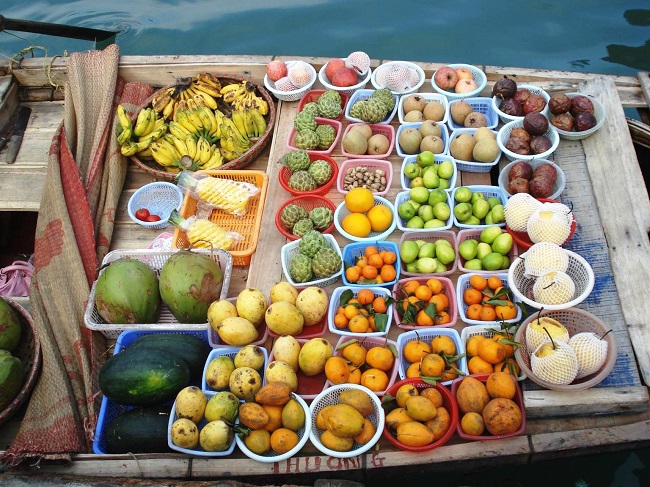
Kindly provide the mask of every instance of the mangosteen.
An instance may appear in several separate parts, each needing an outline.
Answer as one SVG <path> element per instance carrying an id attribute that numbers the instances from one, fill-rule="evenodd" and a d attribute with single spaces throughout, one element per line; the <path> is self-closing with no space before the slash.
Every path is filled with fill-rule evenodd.
<path id="1" fill-rule="evenodd" d="M 529 180 L 522 177 L 518 177 L 509 182 L 508 188 L 508 192 L 512 195 L 519 193 L 529 193 Z"/>
<path id="2" fill-rule="evenodd" d="M 562 93 L 556 93 L 551 95 L 550 99 L 548 103 L 549 107 L 549 111 L 554 115 L 558 115 L 562 113 L 567 112 L 571 109 L 571 99 L 566 94 Z"/>
<path id="3" fill-rule="evenodd" d="M 522 127 L 515 127 L 511 130 L 510 135 L 510 137 L 515 137 L 520 139 L 525 142 L 525 143 L 530 144 L 531 139 L 531 135 Z"/>
<path id="4" fill-rule="evenodd" d="M 530 150 L 532 153 L 539 154 L 543 153 L 551 149 L 552 144 L 549 138 L 544 135 L 541 135 L 533 137 L 530 143 Z"/>
<path id="5" fill-rule="evenodd" d="M 532 179 L 544 179 L 550 181 L 551 185 L 554 184 L 557 178 L 557 172 L 554 166 L 550 164 L 541 164 L 536 167 L 533 171 Z"/>
<path id="6" fill-rule="evenodd" d="M 512 165 L 508 174 L 508 180 L 511 181 L 518 178 L 523 178 L 529 181 L 532 177 L 533 171 L 532 165 L 527 161 L 519 160 L 521 161 L 517 161 Z"/>
<path id="7" fill-rule="evenodd" d="M 492 97 L 496 96 L 503 99 L 508 98 L 512 98 L 515 94 L 517 90 L 517 86 L 515 81 L 504 76 L 504 77 L 496 82 L 493 87 L 492 92 Z"/>
<path id="8" fill-rule="evenodd" d="M 506 114 L 510 116 L 523 117 L 524 113 L 522 106 L 513 98 L 505 98 L 499 107 L 499 110 Z"/>
<path id="9" fill-rule="evenodd" d="M 519 88 L 515 94 L 513 98 L 516 101 L 521 105 L 523 106 L 526 101 L 533 94 L 526 88 Z"/>
<path id="10" fill-rule="evenodd" d="M 574 119 L 574 126 L 576 131 L 583 131 L 588 130 L 594 127 L 597 123 L 597 119 L 593 114 L 585 112 L 577 113 Z"/>
<path id="11" fill-rule="evenodd" d="M 564 112 L 553 116 L 550 123 L 558 129 L 568 132 L 573 131 L 574 119 L 572 115 L 568 112 Z"/>
<path id="12" fill-rule="evenodd" d="M 532 112 L 525 115 L 523 121 L 523 126 L 526 131 L 532 136 L 541 135 L 545 134 L 548 130 L 549 126 L 549 122 L 546 116 L 538 112 Z"/>
<path id="13" fill-rule="evenodd" d="M 571 106 L 570 110 L 571 114 L 575 117 L 579 113 L 584 112 L 594 114 L 594 106 L 591 100 L 587 96 L 581 95 L 575 95 L 571 100 Z"/>
<path id="14" fill-rule="evenodd" d="M 514 153 L 522 155 L 526 155 L 530 154 L 530 147 L 528 143 L 516 137 L 511 137 L 505 142 L 505 147 L 510 151 Z"/>
<path id="15" fill-rule="evenodd" d="M 546 106 L 546 101 L 543 96 L 534 94 L 533 93 L 526 101 L 523 106 L 523 110 L 525 114 L 535 112 L 542 112 Z"/>
<path id="16" fill-rule="evenodd" d="M 529 186 L 529 191 L 532 196 L 536 198 L 548 198 L 552 195 L 553 191 L 553 183 L 545 179 L 539 178 L 535 178 L 530 181 Z"/>

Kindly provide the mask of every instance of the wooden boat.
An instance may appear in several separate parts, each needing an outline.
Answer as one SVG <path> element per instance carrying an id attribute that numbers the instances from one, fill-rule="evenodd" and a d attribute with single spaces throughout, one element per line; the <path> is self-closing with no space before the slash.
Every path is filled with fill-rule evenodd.
<path id="1" fill-rule="evenodd" d="M 108 455 L 77 454 L 70 465 L 40 463 L 33 475 L 72 475 L 105 477 L 172 478 L 178 480 L 225 479 L 303 482 L 325 477 L 372 481 L 408 471 L 423 473 L 461 468 L 467 470 L 495 464 L 524 464 L 558 457 L 583 455 L 598 452 L 632 449 L 650 444 L 650 404 L 647 384 L 650 377 L 650 333 L 647 326 L 650 304 L 644 286 L 650 279 L 649 251 L 650 203 L 623 108 L 635 108 L 646 117 L 650 95 L 650 78 L 646 72 L 633 77 L 488 66 L 480 66 L 488 76 L 488 84 L 481 94 L 488 97 L 494 82 L 506 74 L 549 91 L 578 91 L 594 95 L 604 104 L 608 119 L 604 127 L 588 139 L 576 141 L 563 140 L 553 158 L 563 167 L 567 177 L 566 198 L 571 201 L 579 223 L 578 233 L 597 271 L 611 277 L 607 284 L 597 283 L 595 289 L 600 298 L 588 309 L 612 325 L 617 335 L 620 365 L 627 368 L 619 384 L 570 393 L 523 387 L 527 419 L 525 435 L 489 442 L 468 442 L 455 437 L 444 446 L 419 455 L 394 448 L 383 437 L 370 452 L 350 459 L 338 459 L 322 455 L 308 443 L 297 456 L 274 464 L 257 463 L 237 451 L 225 460 L 174 454 Z M 11 70 L 0 65 L 0 85 L 4 94 L 0 116 L 21 104 L 34 109 L 20 152 L 13 166 L 0 163 L 0 210 L 7 212 L 39 212 L 50 141 L 63 116 L 63 95 L 51 86 L 63 84 L 66 74 L 65 58 L 25 59 Z M 265 171 L 271 182 L 264 207 L 260 240 L 250 265 L 233 269 L 229 295 L 234 296 L 244 287 L 256 287 L 265 292 L 283 277 L 280 261 L 280 247 L 287 241 L 274 227 L 275 212 L 289 196 L 277 183 L 278 158 L 287 151 L 286 142 L 299 102 L 278 102 L 274 138 L 247 168 Z M 270 56 L 125 56 L 120 59 L 119 74 L 127 80 L 161 86 L 173 83 L 179 77 L 205 71 L 246 77 L 261 85 Z M 131 163 L 115 223 L 112 249 L 144 249 L 160 231 L 143 229 L 128 218 L 126 204 L 135 190 L 156 178 Z M 461 173 L 457 185 L 494 184 L 491 173 Z M 0 428 L 0 449 L 6 448 L 19 428 L 20 416 Z M 423 68 L 428 81 L 441 63 L 417 63 Z M 399 179 L 394 179 L 387 198 L 392 201 L 399 190 Z M 318 70 L 328 59 L 304 58 Z M 326 195 L 337 204 L 343 199 L 334 188 Z M 337 146 L 332 156 L 340 163 L 345 159 Z M 395 153 L 389 159 L 397 169 L 402 162 Z M 401 234 L 396 230 L 388 239 L 398 241 Z M 340 235 L 334 234 L 342 247 L 347 242 Z M 384 61 L 372 60 L 373 69 Z M 460 321 L 454 326 L 459 330 L 465 325 Z M 500 167 L 509 162 L 503 157 Z M 420 91 L 429 91 L 426 83 Z"/>

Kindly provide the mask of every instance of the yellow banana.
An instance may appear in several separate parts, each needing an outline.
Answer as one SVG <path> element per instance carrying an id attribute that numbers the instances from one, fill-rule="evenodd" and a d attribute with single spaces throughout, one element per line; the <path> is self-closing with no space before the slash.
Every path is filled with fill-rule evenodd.
<path id="1" fill-rule="evenodd" d="M 172 100 L 164 107 L 162 111 L 162 115 L 165 120 L 168 120 L 173 117 L 176 105 L 176 101 L 174 99 L 170 99 Z"/>
<path id="2" fill-rule="evenodd" d="M 255 123 L 250 112 L 250 109 L 246 109 L 244 112 L 244 117 L 246 124 L 246 131 L 249 138 L 253 137 L 257 137 L 261 135 L 258 131 L 257 125 Z"/>
<path id="3" fill-rule="evenodd" d="M 221 84 L 218 78 L 210 73 L 204 72 L 205 73 L 200 73 L 194 77 L 194 81 L 204 85 L 207 85 L 220 90 Z"/>
<path id="4" fill-rule="evenodd" d="M 225 116 L 219 109 L 213 111 L 216 123 L 213 127 L 213 129 L 210 133 L 213 137 L 213 138 L 217 139 L 221 138 L 223 134 L 221 129 L 222 125 L 222 121 Z"/>
<path id="5" fill-rule="evenodd" d="M 131 129 L 132 128 L 128 127 L 122 129 L 117 138 L 118 144 L 123 145 L 127 143 L 131 138 L 133 134 Z"/>
<path id="6" fill-rule="evenodd" d="M 224 95 L 229 92 L 233 91 L 237 91 L 242 89 L 242 85 L 238 82 L 239 83 L 232 83 L 222 87 L 220 90 L 220 94 Z"/>
<path id="7" fill-rule="evenodd" d="M 224 160 L 219 148 L 215 145 L 211 146 L 212 153 L 210 159 L 206 163 L 201 166 L 202 169 L 214 169 L 223 165 Z"/>
<path id="8" fill-rule="evenodd" d="M 177 150 L 181 156 L 186 155 L 190 155 L 185 140 L 174 136 L 171 138 L 166 139 L 171 142 Z M 187 137 L 190 138 L 192 137 Z M 192 157 L 194 156 L 189 156 Z"/>
<path id="9" fill-rule="evenodd" d="M 193 134 L 188 130 L 180 123 L 172 120 L 168 124 L 168 132 L 177 137 L 182 139 Z"/>
<path id="10" fill-rule="evenodd" d="M 233 137 L 229 135 L 224 135 L 220 140 L 220 147 L 225 151 L 230 152 L 234 152 L 235 148 Z"/>
<path id="11" fill-rule="evenodd" d="M 156 97 L 155 94 L 152 98 L 151 104 L 153 109 L 158 112 L 161 113 L 168 104 L 174 101 L 172 97 L 171 92 L 167 91 L 163 91 L 160 96 Z"/>
<path id="12" fill-rule="evenodd" d="M 197 160 L 198 145 L 196 139 L 192 136 L 188 136 L 184 141 L 185 147 L 186 145 L 186 150 L 185 154 L 189 155 L 193 160 Z"/>
<path id="13" fill-rule="evenodd" d="M 140 110 L 137 116 L 134 126 L 133 131 L 134 135 L 138 137 L 145 134 L 149 126 L 151 119 L 151 113 L 149 108 L 145 108 Z"/>
<path id="14" fill-rule="evenodd" d="M 193 81 L 192 86 L 196 92 L 201 92 L 213 98 L 218 98 L 222 96 L 221 92 L 218 88 L 202 82 L 203 81 Z"/>
<path id="15" fill-rule="evenodd" d="M 240 134 L 247 134 L 247 125 L 243 115 L 243 111 L 239 110 L 234 110 L 231 114 L 231 119 L 236 127 Z"/>
<path id="16" fill-rule="evenodd" d="M 139 158 L 149 160 L 153 159 L 151 148 L 150 146 L 145 149 L 141 151 L 137 152 L 137 154 L 136 154 Z"/>
<path id="17" fill-rule="evenodd" d="M 168 127 L 167 125 L 163 123 L 158 128 L 154 128 L 154 130 L 145 135 L 140 137 L 139 140 L 140 141 L 144 140 L 146 138 L 151 138 L 152 140 L 156 140 L 162 136 L 166 133 L 167 133 Z"/>
<path id="18" fill-rule="evenodd" d="M 137 151 L 137 147 L 136 143 L 131 141 L 127 141 L 125 144 L 121 145 L 120 150 L 122 154 L 123 155 L 128 157 L 129 156 L 135 155 Z"/>
<path id="19" fill-rule="evenodd" d="M 212 154 L 211 151 L 211 145 L 209 141 L 203 137 L 199 137 L 197 141 L 197 156 L 199 164 L 205 164 L 210 158 Z"/>
<path id="20" fill-rule="evenodd" d="M 223 159 L 229 162 L 234 160 L 240 157 L 241 153 L 235 151 L 231 151 L 226 149 L 221 148 L 220 151 L 222 155 Z"/>
<path id="21" fill-rule="evenodd" d="M 176 116 L 179 123 L 187 130 L 192 134 L 198 134 L 202 127 L 197 126 L 193 123 L 193 119 L 191 119 L 189 110 L 183 110 L 177 112 Z"/>
<path id="22" fill-rule="evenodd" d="M 211 109 L 205 106 L 199 106 L 196 110 L 197 115 L 201 121 L 204 133 L 210 133 L 213 128 L 213 123 L 216 123 L 213 113 Z"/>
<path id="23" fill-rule="evenodd" d="M 123 105 L 118 104 L 117 109 L 117 113 L 119 125 L 122 127 L 122 130 L 128 129 L 132 129 L 132 122 L 127 112 Z"/>
<path id="24" fill-rule="evenodd" d="M 223 122 L 232 128 L 232 134 L 235 140 L 236 144 L 242 147 L 248 148 L 249 142 L 247 137 L 245 133 L 240 132 L 238 128 L 235 124 L 232 119 L 225 118 Z"/>
<path id="25" fill-rule="evenodd" d="M 172 144 L 164 138 L 158 140 L 151 143 L 150 147 L 154 160 L 163 166 L 167 167 L 172 166 L 177 166 L 181 156 Z"/>
<path id="26" fill-rule="evenodd" d="M 149 123 L 143 135 L 147 135 L 152 133 L 158 128 L 164 124 L 164 120 L 161 116 L 159 123 L 156 111 L 152 109 L 148 109 L 150 114 L 149 117 Z"/>
<path id="27" fill-rule="evenodd" d="M 262 136 L 266 132 L 267 126 L 266 121 L 261 113 L 257 108 L 254 107 L 249 109 L 249 114 L 254 123 L 255 123 L 258 136 Z"/>

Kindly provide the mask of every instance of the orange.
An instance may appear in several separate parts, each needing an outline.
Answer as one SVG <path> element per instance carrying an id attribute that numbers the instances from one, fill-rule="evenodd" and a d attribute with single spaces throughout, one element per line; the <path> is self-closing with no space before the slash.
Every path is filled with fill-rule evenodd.
<path id="1" fill-rule="evenodd" d="M 361 376 L 362 373 L 360 368 L 359 367 L 352 364 L 349 364 L 349 366 L 350 374 L 347 382 L 353 384 L 360 384 Z"/>
<path id="2" fill-rule="evenodd" d="M 446 335 L 437 335 L 432 338 L 431 343 L 431 349 L 433 353 L 438 353 L 442 352 L 448 355 L 457 355 L 457 350 L 456 345 L 452 338 Z"/>
<path id="3" fill-rule="evenodd" d="M 376 268 L 371 265 L 368 265 L 363 268 L 362 272 L 362 276 L 367 279 L 374 279 L 378 276 L 378 272 L 377 268 Z"/>
<path id="4" fill-rule="evenodd" d="M 451 317 L 448 312 L 444 311 L 439 311 L 441 312 L 437 313 L 434 319 L 434 324 L 437 325 L 442 325 L 447 324 L 451 322 Z"/>
<path id="5" fill-rule="evenodd" d="M 429 299 L 429 303 L 435 304 L 437 312 L 440 312 L 449 309 L 449 300 L 447 296 L 443 293 L 438 293 L 440 294 L 435 294 Z"/>
<path id="6" fill-rule="evenodd" d="M 364 254 L 366 257 L 370 257 L 371 255 L 378 254 L 378 249 L 376 246 L 370 245 L 364 249 Z"/>
<path id="7" fill-rule="evenodd" d="M 359 309 L 353 304 L 348 304 L 345 308 L 344 313 L 345 317 L 349 320 L 358 315 L 359 313 Z"/>
<path id="8" fill-rule="evenodd" d="M 349 212 L 354 212 L 361 213 L 369 211 L 374 206 L 374 196 L 371 190 L 367 188 L 358 187 L 352 189 L 345 195 L 344 200 L 345 206 Z"/>
<path id="9" fill-rule="evenodd" d="M 362 269 L 364 267 L 367 265 L 367 260 L 365 256 L 361 256 L 363 257 L 359 257 L 354 265 Z"/>
<path id="10" fill-rule="evenodd" d="M 361 305 L 365 305 L 371 303 L 374 299 L 375 297 L 373 291 L 367 288 L 362 288 L 364 289 L 359 290 L 357 294 L 357 298 L 359 302 Z"/>
<path id="11" fill-rule="evenodd" d="M 375 317 L 374 315 L 370 315 L 366 318 L 368 318 L 370 329 L 371 332 L 375 332 L 378 331 L 375 321 Z"/>
<path id="12" fill-rule="evenodd" d="M 467 318 L 471 319 L 472 320 L 480 320 L 480 314 L 483 307 L 481 304 L 472 304 L 467 308 L 466 312 Z"/>
<path id="13" fill-rule="evenodd" d="M 375 313 L 384 313 L 387 311 L 387 307 L 385 298 L 382 296 L 377 296 L 373 301 L 372 306 Z"/>
<path id="14" fill-rule="evenodd" d="M 375 392 L 384 391 L 388 387 L 389 379 L 388 375 L 382 370 L 375 368 L 370 368 L 361 373 L 361 379 L 360 384 Z"/>
<path id="15" fill-rule="evenodd" d="M 269 416 L 269 420 L 265 426 L 264 429 L 268 431 L 268 432 L 272 432 L 278 428 L 282 427 L 282 414 L 283 406 L 279 406 L 267 405 L 262 404 L 263 409 L 266 411 Z"/>
<path id="16" fill-rule="evenodd" d="M 393 264 L 397 261 L 397 256 L 395 252 L 391 251 L 386 251 L 384 255 L 383 256 L 383 260 L 385 264 Z"/>
<path id="17" fill-rule="evenodd" d="M 357 367 L 365 363 L 365 358 L 367 353 L 367 349 L 360 343 L 355 341 L 355 342 L 349 344 L 342 349 L 341 353 L 343 357 L 347 360 L 353 365 Z"/>
<path id="18" fill-rule="evenodd" d="M 517 314 L 517 309 L 515 305 L 511 303 L 506 305 L 499 305 L 494 308 L 496 313 L 497 319 L 502 320 L 510 320 L 515 318 Z"/>
<path id="19" fill-rule="evenodd" d="M 461 419 L 460 424 L 461 430 L 467 435 L 475 436 L 479 436 L 483 434 L 485 427 L 484 421 L 482 415 L 473 411 L 471 411 L 464 414 Z"/>
<path id="20" fill-rule="evenodd" d="M 505 342 L 506 340 L 513 341 L 514 337 L 510 334 L 503 332 L 501 333 L 495 333 L 492 338 L 492 340 L 496 341 L 503 344 L 506 349 L 507 356 L 510 357 L 514 354 L 515 349 L 514 345 Z"/>
<path id="21" fill-rule="evenodd" d="M 348 318 L 343 314 L 336 314 L 333 320 L 334 324 L 337 329 L 344 329 L 348 327 Z"/>
<path id="22" fill-rule="evenodd" d="M 286 453 L 295 447 L 299 443 L 299 438 L 297 433 L 287 428 L 279 428 L 271 433 L 271 447 L 274 452 L 278 454 L 282 454 Z"/>
<path id="23" fill-rule="evenodd" d="M 440 381 L 443 382 L 453 380 L 457 378 L 458 374 L 455 369 L 454 369 L 450 367 L 446 369 L 445 369 L 443 373 L 440 378 Z"/>
<path id="24" fill-rule="evenodd" d="M 498 276 L 489 276 L 487 280 L 488 287 L 493 290 L 494 290 L 502 286 L 503 286 L 503 282 L 501 280 Z"/>
<path id="25" fill-rule="evenodd" d="M 483 335 L 473 335 L 467 340 L 466 345 L 466 353 L 470 356 L 474 356 L 478 355 L 478 343 L 487 338 Z"/>
<path id="26" fill-rule="evenodd" d="M 494 369 L 493 370 L 493 365 L 484 360 L 480 356 L 476 355 L 471 358 L 467 364 L 469 374 L 479 374 L 492 373 Z"/>
<path id="27" fill-rule="evenodd" d="M 379 232 L 383 232 L 387 230 L 391 225 L 393 221 L 393 213 L 388 207 L 384 205 L 379 204 L 372 207 L 367 213 L 367 217 L 370 222 L 371 227 L 372 231 Z"/>
<path id="28" fill-rule="evenodd" d="M 463 291 L 463 299 L 464 303 L 469 305 L 481 303 L 483 296 L 481 292 L 476 289 L 468 288 Z"/>
<path id="29" fill-rule="evenodd" d="M 391 264 L 385 264 L 381 267 L 380 272 L 380 276 L 384 283 L 385 282 L 390 282 L 395 280 L 396 276 L 396 271 L 393 265 Z"/>
<path id="30" fill-rule="evenodd" d="M 480 320 L 483 321 L 495 321 L 496 319 L 496 313 L 493 307 L 487 306 L 483 306 L 480 313 Z"/>
<path id="31" fill-rule="evenodd" d="M 418 362 L 413 362 L 407 369 L 405 373 L 405 377 L 408 378 L 416 378 L 420 377 L 420 363 Z"/>
<path id="32" fill-rule="evenodd" d="M 431 297 L 433 293 L 430 288 L 426 285 L 425 284 L 421 284 L 416 288 L 415 292 L 415 296 L 420 300 L 424 301 L 428 301 Z"/>
<path id="33" fill-rule="evenodd" d="M 410 363 L 419 362 L 421 359 L 432 351 L 430 344 L 420 339 L 416 339 L 408 342 L 404 345 L 402 352 L 403 357 Z"/>
<path id="34" fill-rule="evenodd" d="M 442 282 L 438 279 L 435 278 L 431 278 L 426 281 L 426 286 L 431 290 L 432 294 L 438 294 L 442 292 L 443 288 L 443 286 Z"/>
<path id="35" fill-rule="evenodd" d="M 491 398 L 496 398 L 500 397 L 509 399 L 513 399 L 517 393 L 516 383 L 512 376 L 506 372 L 494 372 L 488 376 L 485 384 L 488 392 Z"/>
<path id="36" fill-rule="evenodd" d="M 439 355 L 435 353 L 429 353 L 421 360 L 420 365 L 420 371 L 422 376 L 437 377 L 442 375 L 447 366 L 445 360 Z"/>
<path id="37" fill-rule="evenodd" d="M 378 269 L 380 269 L 384 263 L 383 264 L 383 260 L 381 257 L 378 253 L 374 253 L 367 257 L 368 265 L 370 265 Z"/>
<path id="38" fill-rule="evenodd" d="M 410 302 L 412 304 L 417 307 L 417 304 L 420 300 L 414 295 L 402 300 L 403 310 L 406 311 Z"/>
<path id="39" fill-rule="evenodd" d="M 347 268 L 345 274 L 347 281 L 353 283 L 358 282 L 361 276 L 361 268 L 355 265 Z"/>
<path id="40" fill-rule="evenodd" d="M 420 284 L 417 280 L 409 280 L 402 284 L 402 287 L 407 296 L 416 294 L 415 293 L 415 291 Z"/>
<path id="41" fill-rule="evenodd" d="M 488 282 L 486 278 L 480 275 L 476 274 L 470 277 L 469 282 L 472 287 L 480 291 L 483 291 L 488 286 Z"/>
<path id="42" fill-rule="evenodd" d="M 345 216 L 341 222 L 341 226 L 344 231 L 349 234 L 356 237 L 363 238 L 367 237 L 371 232 L 372 228 L 369 220 L 365 214 L 361 213 L 350 213 Z"/>
<path id="43" fill-rule="evenodd" d="M 368 366 L 382 370 L 386 372 L 391 370 L 396 359 L 390 349 L 382 346 L 374 346 L 368 350 L 366 357 L 366 362 Z"/>
<path id="44" fill-rule="evenodd" d="M 433 326 L 434 324 L 434 319 L 425 312 L 425 310 L 421 310 L 417 312 L 416 317 L 416 324 L 419 326 Z"/>
<path id="45" fill-rule="evenodd" d="M 481 303 L 484 307 L 488 307 L 492 308 L 496 307 L 494 305 L 488 302 L 492 298 L 489 296 L 484 295 L 482 299 Z"/>
<path id="46" fill-rule="evenodd" d="M 324 370 L 326 378 L 334 384 L 339 384 L 346 383 L 350 374 L 348 363 L 343 357 L 337 356 L 333 356 L 326 359 Z"/>
<path id="47" fill-rule="evenodd" d="M 370 331 L 370 327 L 369 323 L 368 318 L 359 314 L 355 316 L 349 321 L 348 325 L 348 329 L 353 333 L 367 333 Z"/>

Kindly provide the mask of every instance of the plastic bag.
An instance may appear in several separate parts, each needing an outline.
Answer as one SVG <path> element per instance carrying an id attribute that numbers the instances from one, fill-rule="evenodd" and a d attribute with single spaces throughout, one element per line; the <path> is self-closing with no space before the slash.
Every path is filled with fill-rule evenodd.
<path id="1" fill-rule="evenodd" d="M 0 296 L 15 297 L 24 297 L 29 296 L 29 290 L 34 267 L 31 262 L 23 261 L 15 261 L 10 265 L 0 269 Z"/>

